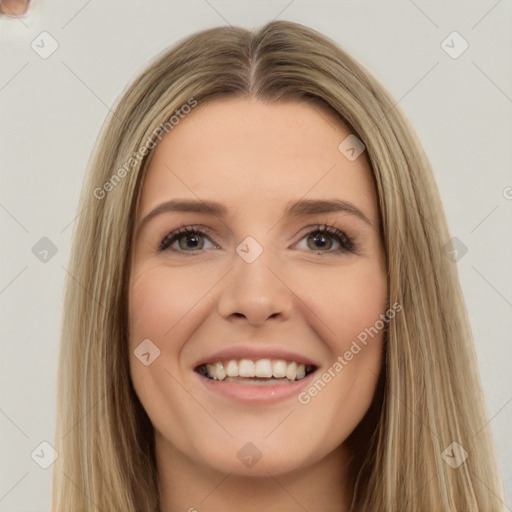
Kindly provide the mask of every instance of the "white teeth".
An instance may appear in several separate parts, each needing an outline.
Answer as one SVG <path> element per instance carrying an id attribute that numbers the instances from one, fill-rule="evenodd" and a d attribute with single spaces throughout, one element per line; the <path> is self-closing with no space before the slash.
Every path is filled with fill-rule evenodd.
<path id="1" fill-rule="evenodd" d="M 239 363 L 238 365 L 239 369 L 239 376 L 242 377 L 255 377 L 255 365 L 253 361 L 246 359 L 242 359 Z"/>
<path id="2" fill-rule="evenodd" d="M 215 379 L 218 379 L 216 373 L 215 366 L 211 364 L 207 364 L 206 366 L 207 372 L 209 376 Z"/>
<path id="3" fill-rule="evenodd" d="M 267 378 L 271 378 L 272 376 L 272 366 L 270 360 L 271 359 L 264 359 L 256 361 L 255 368 L 255 375 L 256 377 Z"/>
<path id="4" fill-rule="evenodd" d="M 286 373 L 286 377 L 290 380 L 295 380 L 297 371 L 297 364 L 294 362 L 292 362 L 288 364 Z"/>
<path id="5" fill-rule="evenodd" d="M 237 362 L 233 360 L 230 360 L 227 364 L 226 368 L 226 372 L 228 377 L 237 377 L 239 374 L 239 368 Z"/>
<path id="6" fill-rule="evenodd" d="M 222 362 L 219 362 L 215 364 L 215 369 L 216 375 L 219 380 L 223 380 L 226 376 L 226 372 L 224 366 Z"/>
<path id="7" fill-rule="evenodd" d="M 286 376 L 287 365 L 286 361 L 282 360 L 277 360 L 273 362 L 272 367 L 272 372 L 274 377 L 277 378 L 282 378 Z"/>
<path id="8" fill-rule="evenodd" d="M 285 376 L 289 381 L 300 380 L 306 376 L 306 365 L 302 363 L 293 362 L 288 362 L 284 360 L 278 360 L 262 359 L 254 361 L 247 359 L 232 360 L 205 365 L 206 375 L 215 380 L 223 380 L 227 378 L 232 378 L 237 381 L 236 377 L 247 378 L 256 378 L 255 382 L 259 379 L 283 379 Z"/>

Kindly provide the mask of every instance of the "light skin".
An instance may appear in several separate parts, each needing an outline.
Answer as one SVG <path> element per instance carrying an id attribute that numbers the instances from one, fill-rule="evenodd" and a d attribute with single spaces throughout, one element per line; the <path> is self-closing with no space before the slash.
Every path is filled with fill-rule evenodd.
<path id="1" fill-rule="evenodd" d="M 379 234 L 377 202 L 365 153 L 351 162 L 337 148 L 351 131 L 323 108 L 304 102 L 293 101 L 268 104 L 252 98 L 220 100 L 194 108 L 155 148 L 145 179 L 137 215 L 129 294 L 130 342 L 130 370 L 135 390 L 154 427 L 161 511 L 260 511 L 347 510 L 351 491 L 344 485 L 347 459 L 345 440 L 365 416 L 374 395 L 382 361 L 383 332 L 379 332 L 307 405 L 300 404 L 297 395 L 268 403 L 249 404 L 222 396 L 205 387 L 194 367 L 200 358 L 232 344 L 290 350 L 314 361 L 320 378 L 365 328 L 372 326 L 387 309 L 386 265 Z M 167 211 L 140 222 L 160 204 L 177 198 L 221 203 L 227 209 L 224 216 L 195 212 Z M 299 200 L 336 199 L 352 204 L 352 210 L 294 216 L 287 215 L 286 207 Z M 159 348 L 160 356 L 146 367 L 132 353 L 145 338 Z M 158 250 L 162 241 L 171 231 L 189 225 L 208 230 L 204 235 L 183 235 L 164 250 Z M 250 235 L 264 251 L 249 264 L 235 250 Z M 257 463 L 248 468 L 236 454 L 250 441 L 262 456 Z M 329 233 L 317 233 L 314 229 L 325 224 L 341 231 L 350 241 L 353 251 Z"/>

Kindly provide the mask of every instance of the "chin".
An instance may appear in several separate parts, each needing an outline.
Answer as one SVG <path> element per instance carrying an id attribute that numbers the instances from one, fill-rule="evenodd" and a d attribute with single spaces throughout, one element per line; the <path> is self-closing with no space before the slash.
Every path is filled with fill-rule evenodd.
<path id="1" fill-rule="evenodd" d="M 319 447 L 315 449 L 316 444 L 313 440 L 306 441 L 300 441 L 298 436 L 295 440 L 287 430 L 283 436 L 277 436 L 271 440 L 273 433 L 266 439 L 261 433 L 258 437 L 236 436 L 227 440 L 223 439 L 217 442 L 210 437 L 205 435 L 210 440 L 207 446 L 194 448 L 197 456 L 196 463 L 209 467 L 213 470 L 225 473 L 233 473 L 233 475 L 266 477 L 273 475 L 284 474 L 306 468 L 329 453 L 329 447 Z"/>

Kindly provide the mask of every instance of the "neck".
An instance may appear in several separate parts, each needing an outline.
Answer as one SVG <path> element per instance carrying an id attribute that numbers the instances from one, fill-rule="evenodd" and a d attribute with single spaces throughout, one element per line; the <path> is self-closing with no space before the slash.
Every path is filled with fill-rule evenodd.
<path id="1" fill-rule="evenodd" d="M 161 512 L 216 512 L 220 510 L 224 512 L 259 512 L 263 509 L 267 512 L 303 512 L 307 510 L 321 510 L 325 512 L 347 512 L 350 499 L 346 476 L 346 464 L 347 456 L 343 447 L 338 448 L 319 461 L 291 472 L 264 476 L 249 476 L 237 474 L 233 472 L 223 473 L 205 465 L 201 466 L 173 447 L 156 433 L 155 442 Z"/>

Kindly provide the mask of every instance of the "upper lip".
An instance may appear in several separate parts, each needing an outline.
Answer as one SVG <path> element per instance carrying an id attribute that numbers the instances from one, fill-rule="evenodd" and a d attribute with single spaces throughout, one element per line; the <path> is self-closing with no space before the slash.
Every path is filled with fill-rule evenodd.
<path id="1" fill-rule="evenodd" d="M 223 348 L 217 351 L 211 353 L 203 357 L 194 364 L 194 369 L 204 364 L 209 364 L 222 361 L 248 359 L 255 361 L 262 359 L 267 359 L 293 361 L 307 365 L 318 367 L 320 366 L 312 359 L 308 357 L 280 346 L 274 345 L 270 346 L 259 345 L 235 345 Z"/>

